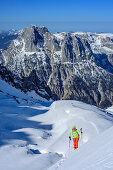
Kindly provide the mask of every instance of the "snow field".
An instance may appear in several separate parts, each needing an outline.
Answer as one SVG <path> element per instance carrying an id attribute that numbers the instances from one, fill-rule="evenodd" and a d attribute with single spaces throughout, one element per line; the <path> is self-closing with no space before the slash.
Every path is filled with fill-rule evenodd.
<path id="1" fill-rule="evenodd" d="M 113 128 L 113 124 L 112 117 L 106 114 L 96 107 L 81 102 L 68 100 L 66 101 L 57 101 L 52 103 L 43 102 L 36 99 L 32 99 L 30 96 L 23 94 L 19 91 L 15 91 L 11 86 L 6 84 L 2 85 L 0 84 L 0 145 L 0 170 L 27 170 L 45 170 L 49 169 L 51 170 L 55 169 L 76 170 L 80 169 L 81 170 L 99 170 L 99 168 L 103 170 L 113 169 L 113 162 L 112 164 L 113 156 Z M 79 141 L 79 147 L 77 150 L 73 150 L 73 144 L 72 139 L 70 145 L 70 151 L 69 148 L 69 132 L 74 124 L 78 129 L 83 128 L 83 134 Z M 20 102 L 20 104 L 17 103 L 13 97 L 14 93 Z M 22 99 L 23 97 L 28 99 L 28 101 L 33 100 L 32 102 L 27 102 Z"/>

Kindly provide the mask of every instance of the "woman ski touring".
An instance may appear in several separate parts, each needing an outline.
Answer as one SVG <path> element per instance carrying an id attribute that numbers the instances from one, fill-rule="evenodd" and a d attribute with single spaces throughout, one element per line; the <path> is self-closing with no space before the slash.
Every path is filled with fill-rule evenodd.
<path id="1" fill-rule="evenodd" d="M 69 133 L 69 140 L 71 140 L 71 133 L 73 137 L 73 141 L 74 149 L 77 149 L 78 147 L 78 143 L 80 134 L 82 134 L 82 128 L 81 130 L 77 130 L 75 126 L 72 126 L 72 129 Z"/>

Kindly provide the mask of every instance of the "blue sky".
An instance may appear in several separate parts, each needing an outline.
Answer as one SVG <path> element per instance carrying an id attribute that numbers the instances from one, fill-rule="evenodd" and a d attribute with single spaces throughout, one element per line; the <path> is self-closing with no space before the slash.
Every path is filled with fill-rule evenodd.
<path id="1" fill-rule="evenodd" d="M 113 0 L 1 0 L 0 3 L 0 30 L 13 28 L 20 29 L 27 26 L 31 24 L 40 25 L 44 25 L 48 27 L 52 31 L 78 31 L 88 31 L 99 32 L 97 31 L 106 32 L 113 32 Z"/>

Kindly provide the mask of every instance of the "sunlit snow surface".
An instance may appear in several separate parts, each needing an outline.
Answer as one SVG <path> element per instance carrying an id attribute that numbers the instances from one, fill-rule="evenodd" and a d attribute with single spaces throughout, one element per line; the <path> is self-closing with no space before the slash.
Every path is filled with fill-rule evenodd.
<path id="1" fill-rule="evenodd" d="M 113 106 L 112 106 L 107 109 L 105 110 L 107 111 L 113 115 Z"/>
<path id="2" fill-rule="evenodd" d="M 74 170 L 112 170 L 113 168 L 113 123 L 112 119 L 109 115 L 97 108 L 93 106 L 85 104 L 81 102 L 73 101 L 58 101 L 51 104 L 50 102 L 42 101 L 35 97 L 34 99 L 26 95 L 6 84 L 1 81 L 0 88 L 0 154 L 0 170 L 46 170 L 48 169 L 53 170 L 57 169 Z M 79 143 L 79 147 L 77 150 L 73 150 L 73 144 L 71 140 L 70 149 L 69 148 L 69 143 L 68 134 L 71 129 L 72 125 L 76 125 L 78 129 L 83 128 L 83 134 L 80 138 Z M 15 94 L 18 98 L 20 104 L 18 104 L 13 96 Z M 23 100 L 25 99 L 29 101 Z"/>

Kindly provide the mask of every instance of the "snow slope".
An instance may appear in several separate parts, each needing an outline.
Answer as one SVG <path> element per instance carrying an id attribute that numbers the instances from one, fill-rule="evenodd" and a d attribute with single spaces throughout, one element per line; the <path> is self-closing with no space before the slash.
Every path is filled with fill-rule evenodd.
<path id="1" fill-rule="evenodd" d="M 108 129 L 94 139 L 87 143 L 71 154 L 70 153 L 70 157 L 64 161 L 64 163 L 57 169 L 64 170 L 70 170 L 68 169 L 75 170 L 109 170 L 113 170 L 113 127 L 112 127 Z"/>
<path id="2" fill-rule="evenodd" d="M 43 170 L 64 169 L 68 170 L 72 169 L 89 170 L 100 169 L 104 170 L 113 169 L 113 163 L 112 165 L 113 155 L 113 133 L 112 135 L 113 127 L 113 119 L 107 114 L 96 107 L 76 101 L 59 101 L 51 103 L 52 102 L 44 102 L 30 98 L 27 94 L 28 103 L 26 100 L 23 100 L 25 94 L 19 94 L 22 92 L 15 91 L 16 97 L 18 93 L 18 98 L 17 98 L 20 102 L 20 104 L 15 100 L 12 88 L 10 85 L 4 84 L 5 88 L 0 84 L 0 146 L 0 170 L 27 170 Z M 68 134 L 71 129 L 72 125 L 76 125 L 77 129 L 83 128 L 83 135 L 80 139 L 79 144 L 79 149 L 74 151 L 72 141 L 71 142 L 70 152 L 69 149 L 69 145 Z"/>
<path id="3" fill-rule="evenodd" d="M 82 127 L 84 129 L 84 133 L 82 141 L 82 143 L 85 143 L 90 140 L 97 136 L 101 133 L 108 128 L 112 126 L 112 122 L 107 120 L 109 118 L 109 120 L 111 119 L 107 115 L 105 116 L 104 114 L 106 113 L 101 112 L 100 110 L 93 106 L 88 105 L 81 102 L 73 101 L 68 101 L 70 100 L 66 101 L 61 101 L 55 102 L 51 105 L 50 109 L 46 114 L 35 116 L 30 118 L 30 120 L 35 121 L 42 121 L 43 119 L 43 124 L 51 124 L 53 125 L 53 129 L 51 130 L 52 136 L 49 142 L 49 146 L 48 148 L 46 143 L 45 148 L 43 148 L 43 146 L 40 147 L 44 149 L 45 150 L 54 151 L 60 153 L 66 154 L 68 146 L 68 133 L 70 129 L 71 131 L 71 127 L 74 123 L 76 125 L 79 130 Z"/>
<path id="4" fill-rule="evenodd" d="M 107 111 L 112 114 L 113 114 L 113 106 L 112 106 L 107 109 L 105 110 Z"/>

